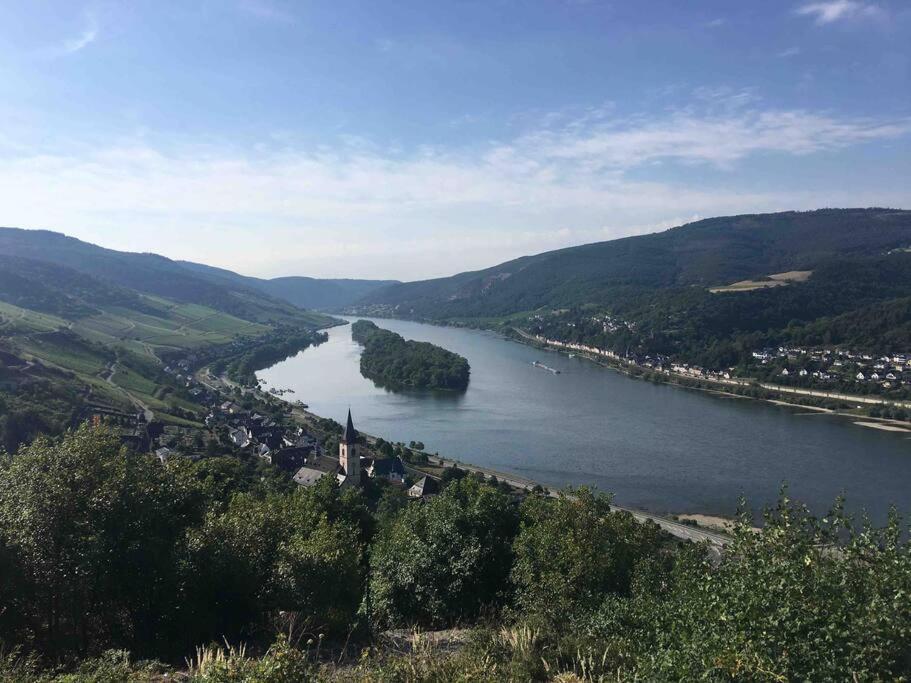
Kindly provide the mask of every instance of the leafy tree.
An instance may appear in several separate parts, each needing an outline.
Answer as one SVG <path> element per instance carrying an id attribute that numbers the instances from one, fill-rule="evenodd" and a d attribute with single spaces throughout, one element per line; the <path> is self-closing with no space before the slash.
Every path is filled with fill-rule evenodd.
<path id="1" fill-rule="evenodd" d="M 452 484 L 439 496 L 424 504 L 416 503 L 408 507 L 391 526 L 382 530 L 372 551 L 371 593 L 376 616 L 381 623 L 439 625 L 476 617 L 484 607 L 502 605 L 508 594 L 508 580 L 512 557 L 510 545 L 517 527 L 517 514 L 508 497 L 490 487 L 471 480 L 463 480 Z"/>
<path id="2" fill-rule="evenodd" d="M 174 545 L 192 512 L 193 491 L 190 483 L 175 477 L 151 457 L 129 456 L 114 434 L 104 429 L 93 430 L 85 426 L 57 441 L 42 437 L 0 466 L 0 540 L 15 556 L 25 582 L 25 590 L 17 599 L 17 608 L 28 620 L 27 632 L 51 654 L 69 650 L 90 651 L 104 640 L 137 646 L 154 642 L 163 632 L 175 596 Z"/>
<path id="3" fill-rule="evenodd" d="M 640 580 L 631 600 L 607 599 L 598 612 L 574 624 L 574 632 L 586 636 L 584 646 L 595 652 L 609 652 L 606 670 L 626 670 L 626 677 L 651 680 L 905 680 L 911 673 L 911 660 L 907 645 L 911 636 L 911 560 L 898 518 L 894 514 L 885 528 L 858 527 L 844 514 L 839 503 L 823 520 L 811 516 L 806 509 L 782 497 L 776 509 L 766 511 L 763 533 L 755 533 L 745 517 L 737 527 L 733 543 L 719 560 L 712 560 L 692 546 L 678 553 L 670 571 L 650 566 L 651 576 Z"/>
<path id="4" fill-rule="evenodd" d="M 537 618 L 549 627 L 564 623 L 576 612 L 598 606 L 606 594 L 628 595 L 634 570 L 639 562 L 657 551 L 661 538 L 657 526 L 652 523 L 640 524 L 628 513 L 611 511 L 609 496 L 581 488 L 562 494 L 556 499 L 532 495 L 524 501 L 521 510 L 521 527 L 514 545 L 516 559 L 512 572 L 512 579 L 516 587 L 518 609 Z"/>
<path id="5" fill-rule="evenodd" d="M 195 642 L 225 636 L 233 638 L 250 637 L 271 611 L 299 612 L 301 620 L 316 632 L 343 633 L 354 618 L 360 602 L 364 580 L 361 560 L 363 545 L 367 539 L 364 526 L 367 513 L 355 496 L 341 495 L 334 481 L 325 477 L 317 486 L 283 495 L 272 494 L 262 498 L 249 494 L 235 495 L 223 513 L 210 513 L 201 529 L 191 532 L 188 545 L 187 572 L 189 602 L 187 620 L 195 626 Z"/>

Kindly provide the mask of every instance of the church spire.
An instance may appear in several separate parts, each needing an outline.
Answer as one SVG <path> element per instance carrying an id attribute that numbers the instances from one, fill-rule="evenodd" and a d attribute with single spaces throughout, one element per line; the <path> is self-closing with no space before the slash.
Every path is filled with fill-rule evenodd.
<path id="1" fill-rule="evenodd" d="M 344 432 L 341 439 L 342 442 L 351 444 L 356 442 L 358 436 L 353 424 L 350 408 L 348 409 L 347 421 Z"/>

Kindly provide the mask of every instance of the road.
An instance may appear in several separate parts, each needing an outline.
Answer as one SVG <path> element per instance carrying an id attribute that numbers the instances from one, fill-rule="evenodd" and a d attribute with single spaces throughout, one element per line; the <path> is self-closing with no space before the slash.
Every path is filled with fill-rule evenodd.
<path id="1" fill-rule="evenodd" d="M 113 378 L 116 373 L 117 365 L 116 361 L 108 364 L 107 373 L 104 378 L 106 382 L 122 394 L 132 403 L 143 411 L 146 422 L 151 422 L 154 418 L 154 412 L 143 402 L 134 396 L 128 391 L 114 382 Z"/>

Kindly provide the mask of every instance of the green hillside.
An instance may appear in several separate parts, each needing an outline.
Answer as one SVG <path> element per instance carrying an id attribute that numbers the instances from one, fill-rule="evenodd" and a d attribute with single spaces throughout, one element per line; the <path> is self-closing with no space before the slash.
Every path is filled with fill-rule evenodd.
<path id="1" fill-rule="evenodd" d="M 17 257 L 64 267 L 92 277 L 108 285 L 113 285 L 184 304 L 198 304 L 245 320 L 265 323 L 300 322 L 302 314 L 299 308 L 286 301 L 276 299 L 257 289 L 244 285 L 243 281 L 217 281 L 201 276 L 177 262 L 158 255 L 121 252 L 102 248 L 56 232 L 2 228 L 0 232 L 0 256 Z M 325 318 L 309 317 L 309 322 L 318 325 Z"/>
<path id="2" fill-rule="evenodd" d="M 379 313 L 437 320 L 502 316 L 541 308 L 591 304 L 609 305 L 645 290 L 677 287 L 721 285 L 793 270 L 811 270 L 830 258 L 876 256 L 893 249 L 911 246 L 911 211 L 880 209 L 828 209 L 816 211 L 722 217 L 703 220 L 662 232 L 569 248 L 518 259 L 485 270 L 460 274 L 453 277 L 388 286 L 368 295 L 352 308 L 358 313 Z"/>
<path id="3" fill-rule="evenodd" d="M 220 283 L 201 278 L 173 261 L 154 255 L 114 252 L 54 233 L 2 229 L 0 233 L 0 403 L 5 417 L 0 424 L 0 443 L 10 449 L 39 432 L 56 432 L 73 422 L 85 405 L 103 405 L 126 411 L 142 410 L 168 422 L 179 423 L 200 419 L 199 409 L 176 374 L 164 372 L 169 359 L 196 354 L 250 354 L 251 348 L 295 340 L 308 344 L 314 330 L 334 323 L 328 316 L 305 311 L 243 285 Z"/>
<path id="4" fill-rule="evenodd" d="M 394 316 L 471 325 L 519 327 L 535 334 L 640 356 L 657 354 L 715 369 L 748 364 L 755 349 L 778 344 L 837 345 L 874 352 L 903 351 L 911 348 L 911 321 L 906 301 L 911 294 L 911 212 L 881 209 L 834 209 L 800 213 L 796 212 L 708 219 L 655 234 L 575 247 L 519 259 L 484 271 L 386 287 L 363 299 L 353 309 L 355 313 Z"/>
<path id="5" fill-rule="evenodd" d="M 197 263 L 181 262 L 183 266 L 200 276 L 224 284 L 237 284 L 260 291 L 268 295 L 305 309 L 327 311 L 339 310 L 356 302 L 380 288 L 399 283 L 391 280 L 335 279 L 323 279 L 300 276 L 281 277 L 270 279 L 263 279 L 239 275 L 231 271 Z"/>

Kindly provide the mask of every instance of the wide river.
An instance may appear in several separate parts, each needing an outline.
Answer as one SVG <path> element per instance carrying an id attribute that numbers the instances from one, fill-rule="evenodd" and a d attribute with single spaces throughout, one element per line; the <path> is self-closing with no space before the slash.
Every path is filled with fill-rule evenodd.
<path id="1" fill-rule="evenodd" d="M 555 487 L 584 484 L 614 493 L 618 504 L 659 512 L 732 515 L 742 494 L 754 507 L 774 502 L 783 483 L 788 483 L 790 497 L 803 501 L 819 514 L 826 511 L 840 491 L 847 494 L 850 509 L 865 508 L 876 521 L 883 521 L 891 502 L 904 512 L 911 510 L 911 437 L 904 435 L 857 426 L 845 418 L 635 380 L 583 360 L 538 350 L 486 332 L 433 326 L 398 320 L 376 320 L 378 325 L 412 339 L 432 342 L 465 356 L 471 364 L 471 381 L 466 393 L 395 393 L 379 388 L 359 374 L 360 347 L 351 340 L 349 325 L 330 329 L 328 341 L 257 374 L 272 387 L 294 389 L 290 399 L 305 401 L 314 413 L 342 421 L 350 405 L 357 428 L 393 441 L 423 441 L 429 451 L 470 463 L 512 473 Z M 536 359 L 562 371 L 558 376 L 531 365 Z"/>

